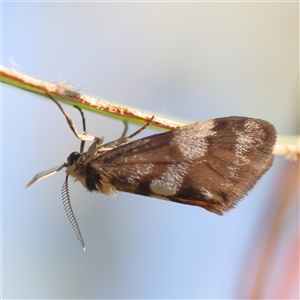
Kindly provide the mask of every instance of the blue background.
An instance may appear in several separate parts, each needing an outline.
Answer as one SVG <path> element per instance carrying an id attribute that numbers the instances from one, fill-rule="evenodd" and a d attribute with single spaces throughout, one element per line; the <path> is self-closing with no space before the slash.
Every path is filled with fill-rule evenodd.
<path id="1" fill-rule="evenodd" d="M 251 247 L 260 248 L 253 237 L 263 233 L 281 185 L 280 177 L 289 175 L 283 171 L 294 163 L 277 156 L 274 165 L 236 209 L 221 217 L 199 208 L 122 193 L 113 198 L 97 193 L 90 194 L 78 183 L 69 182 L 73 208 L 88 250 L 82 251 L 65 215 L 61 201 L 61 189 L 65 176 L 63 171 L 40 182 L 28 190 L 23 188 L 36 173 L 65 162 L 69 153 L 79 149 L 79 143 L 70 130 L 62 114 L 52 102 L 45 98 L 2 84 L 2 298 L 236 298 L 248 298 L 253 288 L 253 277 L 257 276 L 244 266 L 245 258 L 249 267 L 256 264 L 257 254 L 246 258 L 246 254 Z M 117 103 L 146 110 L 191 122 L 225 116 L 238 115 L 265 119 L 273 123 L 280 134 L 298 134 L 299 107 L 298 90 L 298 59 L 299 15 L 299 3 L 15 3 L 2 3 L 2 64 L 51 83 L 64 80 L 76 90 Z M 104 136 L 106 141 L 118 138 L 124 127 L 121 122 L 86 111 L 88 132 L 97 136 Z M 298 204 L 294 205 L 293 218 L 282 227 L 285 235 L 273 262 L 284 261 L 287 256 L 284 246 L 286 239 L 294 234 L 298 224 Z M 80 117 L 77 111 L 69 106 L 63 106 L 80 129 Z M 298 287 L 296 280 L 287 297 L 298 297 Z M 142 136 L 157 132 L 149 128 Z M 138 127 L 130 125 L 129 132 L 135 131 Z M 298 194 L 291 194 L 297 204 Z M 276 277 L 280 272 L 274 270 L 272 274 Z"/>

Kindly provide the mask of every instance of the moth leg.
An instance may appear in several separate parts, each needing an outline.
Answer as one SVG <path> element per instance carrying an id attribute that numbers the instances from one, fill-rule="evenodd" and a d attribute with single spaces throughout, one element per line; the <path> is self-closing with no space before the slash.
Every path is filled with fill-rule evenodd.
<path id="1" fill-rule="evenodd" d="M 83 112 L 81 108 L 75 105 L 74 104 L 74 108 L 78 109 L 81 115 L 82 120 L 83 132 L 85 135 L 86 133 L 86 120 Z M 83 153 L 85 144 L 85 141 L 83 140 L 81 140 L 80 147 L 80 153 Z"/>
<path id="2" fill-rule="evenodd" d="M 122 138 L 126 141 L 122 142 L 123 143 L 127 143 L 135 136 L 139 134 L 147 128 L 152 122 L 155 116 L 153 115 L 151 118 L 145 125 L 135 132 L 127 137 Z"/>
<path id="3" fill-rule="evenodd" d="M 128 130 L 128 122 L 127 121 L 123 121 L 124 127 L 124 129 L 120 138 L 125 138 L 126 134 Z"/>
<path id="4" fill-rule="evenodd" d="M 70 116 L 65 112 L 60 104 L 51 96 L 53 95 L 47 94 L 50 99 L 56 104 L 64 115 L 68 123 L 70 128 L 77 138 L 83 141 L 93 141 L 97 139 L 97 138 L 84 132 L 83 134 L 79 134 L 76 129 L 74 124 Z"/>
<path id="5" fill-rule="evenodd" d="M 118 139 L 114 141 L 108 143 L 100 147 L 99 150 L 101 152 L 111 150 L 111 149 L 119 147 L 121 144 L 125 144 L 129 142 L 135 136 L 139 134 L 149 126 L 153 120 L 155 116 L 153 115 L 149 121 L 142 127 L 138 130 L 132 134 L 126 137 L 123 136 L 126 134 L 127 128 L 125 128 L 125 129 L 121 137 L 121 138 Z"/>

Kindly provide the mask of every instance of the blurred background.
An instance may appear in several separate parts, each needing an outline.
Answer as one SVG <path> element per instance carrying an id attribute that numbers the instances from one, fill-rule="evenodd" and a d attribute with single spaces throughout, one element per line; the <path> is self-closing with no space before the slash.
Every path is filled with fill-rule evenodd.
<path id="1" fill-rule="evenodd" d="M 63 163 L 71 152 L 79 149 L 79 142 L 68 127 L 62 114 L 50 100 L 7 85 L 2 85 L 2 298 L 42 299 L 147 298 L 256 298 L 295 299 L 299 297 L 299 163 L 276 157 L 274 164 L 247 197 L 233 210 L 221 217 L 199 208 L 123 193 L 111 198 L 98 193 L 89 193 L 78 183 L 70 182 L 70 192 L 73 208 L 88 250 L 83 252 L 71 228 L 62 206 L 61 189 L 65 176 L 63 171 L 40 182 L 26 191 L 24 187 L 36 173 Z M 149 111 L 189 122 L 225 116 L 239 115 L 265 119 L 274 124 L 280 134 L 299 134 L 299 3 L 42 3 L 2 2 L 2 64 L 48 82 L 66 81 L 74 89 L 116 103 Z M 123 129 L 122 122 L 86 112 L 88 132 L 109 141 L 119 137 Z M 79 112 L 70 106 L 64 106 L 80 130 L 81 122 Z M 140 136 L 158 133 L 150 128 Z M 129 125 L 129 132 L 137 131 L 137 126 Z"/>

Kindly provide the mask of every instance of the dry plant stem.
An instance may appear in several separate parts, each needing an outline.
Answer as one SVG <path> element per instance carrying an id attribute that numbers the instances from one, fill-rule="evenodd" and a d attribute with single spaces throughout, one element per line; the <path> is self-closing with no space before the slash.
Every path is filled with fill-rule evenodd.
<path id="1" fill-rule="evenodd" d="M 62 84 L 56 84 L 43 81 L 19 72 L 18 71 L 0 66 L 0 81 L 25 90 L 36 93 L 42 96 L 49 98 L 49 94 L 58 101 L 71 105 L 75 105 L 81 108 L 112 117 L 120 119 L 124 121 L 141 124 L 147 122 L 152 119 L 154 113 L 145 113 L 138 110 L 110 103 L 109 102 L 73 91 Z M 286 158 L 291 158 L 295 160 L 299 159 L 300 155 L 300 149 L 299 136 L 290 136 L 290 142 L 287 143 L 283 137 L 279 136 L 277 143 L 274 150 L 274 154 L 286 156 Z M 156 116 L 155 116 L 151 122 L 151 127 L 156 127 L 166 129 L 174 129 L 185 124 Z"/>
<path id="2" fill-rule="evenodd" d="M 49 97 L 48 95 L 50 95 L 59 101 L 95 112 L 104 114 L 127 121 L 141 124 L 149 121 L 155 113 L 144 113 L 138 110 L 114 104 L 89 96 L 71 90 L 61 84 L 55 84 L 43 81 L 32 77 L 11 69 L 1 66 L 0 69 L 1 81 L 8 84 L 15 86 L 22 89 L 36 93 L 42 96 Z M 151 123 L 151 126 L 167 129 L 174 129 L 185 124 L 155 116 Z"/>
<path id="3" fill-rule="evenodd" d="M 286 159 L 290 159 L 296 161 L 300 159 L 300 138 L 297 136 L 289 136 L 290 142 L 284 142 L 280 140 L 286 140 L 286 137 L 278 136 L 277 144 L 276 145 L 273 152 L 276 156 L 277 155 L 285 156 Z"/>

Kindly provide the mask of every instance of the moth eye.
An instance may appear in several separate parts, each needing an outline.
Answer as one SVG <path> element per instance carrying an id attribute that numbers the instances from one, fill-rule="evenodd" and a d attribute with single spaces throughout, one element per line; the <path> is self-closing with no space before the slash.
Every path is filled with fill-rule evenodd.
<path id="1" fill-rule="evenodd" d="M 69 155 L 68 160 L 69 163 L 72 164 L 78 160 L 78 159 L 81 155 L 81 154 L 75 151 L 76 152 L 73 152 Z"/>

